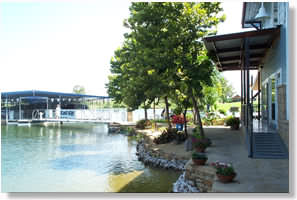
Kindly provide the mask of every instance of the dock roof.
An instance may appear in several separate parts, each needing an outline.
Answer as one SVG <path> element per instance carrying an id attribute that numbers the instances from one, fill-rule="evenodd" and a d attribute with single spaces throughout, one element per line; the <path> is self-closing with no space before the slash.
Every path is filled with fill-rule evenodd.
<path id="1" fill-rule="evenodd" d="M 88 95 L 72 93 L 53 92 L 46 91 L 32 90 L 28 90 L 26 91 L 20 91 L 6 92 L 2 92 L 1 94 L 1 98 L 3 99 L 10 98 L 29 97 L 35 97 L 33 96 L 39 97 L 58 98 L 83 98 L 102 99 L 107 99 L 111 97 L 106 96 L 102 96 Z"/>

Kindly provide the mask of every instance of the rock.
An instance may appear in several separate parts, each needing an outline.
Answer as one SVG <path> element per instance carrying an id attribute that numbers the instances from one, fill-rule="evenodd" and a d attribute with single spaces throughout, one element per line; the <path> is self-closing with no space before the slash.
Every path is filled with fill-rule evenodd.
<path id="1" fill-rule="evenodd" d="M 191 137 L 188 137 L 188 138 L 185 143 L 185 147 L 186 151 L 190 151 L 193 150 L 192 140 Z"/>
<path id="2" fill-rule="evenodd" d="M 167 169 L 182 170 L 186 169 L 184 167 L 186 160 L 178 160 L 174 158 L 176 156 L 173 154 L 171 154 L 171 160 L 167 160 L 163 158 L 158 157 L 155 155 L 159 155 L 162 153 L 157 154 L 153 154 L 153 153 L 147 151 L 144 143 L 143 142 L 139 142 L 137 145 L 137 151 L 136 155 L 138 156 L 138 160 L 143 161 L 144 164 L 149 164 L 155 167 L 159 167 Z"/>
<path id="3" fill-rule="evenodd" d="M 181 176 L 178 179 L 173 185 L 173 192 L 178 193 L 194 193 L 201 192 L 194 186 L 192 185 L 194 185 L 192 181 L 189 181 L 185 179 L 185 172 L 183 172 Z"/>

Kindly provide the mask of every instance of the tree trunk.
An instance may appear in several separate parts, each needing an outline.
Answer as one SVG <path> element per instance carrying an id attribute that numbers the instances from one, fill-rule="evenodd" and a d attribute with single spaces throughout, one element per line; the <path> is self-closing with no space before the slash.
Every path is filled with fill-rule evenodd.
<path id="1" fill-rule="evenodd" d="M 194 108 L 192 108 L 193 118 L 193 122 L 196 126 L 197 124 L 197 120 L 196 113 Z"/>
<path id="2" fill-rule="evenodd" d="M 154 129 L 157 130 L 157 125 L 155 115 L 155 100 L 154 98 L 153 107 L 153 111 L 154 125 Z"/>
<path id="3" fill-rule="evenodd" d="M 203 139 L 205 136 L 203 128 L 201 119 L 199 110 L 198 103 L 195 98 L 192 92 L 191 93 L 190 95 L 193 103 L 193 105 L 197 118 L 198 125 L 200 132 L 201 135 Z"/>
<path id="4" fill-rule="evenodd" d="M 170 122 L 169 113 L 169 108 L 168 97 L 166 96 L 164 97 L 166 109 L 166 117 L 168 125 L 168 128 L 171 129 L 172 127 Z"/>
<path id="5" fill-rule="evenodd" d="M 185 133 L 186 137 L 188 137 L 187 126 L 187 120 L 186 116 L 187 112 L 187 107 L 186 107 L 183 114 L 184 116 L 185 124 L 184 122 L 185 126 Z"/>
<path id="6" fill-rule="evenodd" d="M 148 120 L 147 113 L 147 108 L 145 104 L 144 105 L 144 110 L 145 116 L 145 120 Z"/>

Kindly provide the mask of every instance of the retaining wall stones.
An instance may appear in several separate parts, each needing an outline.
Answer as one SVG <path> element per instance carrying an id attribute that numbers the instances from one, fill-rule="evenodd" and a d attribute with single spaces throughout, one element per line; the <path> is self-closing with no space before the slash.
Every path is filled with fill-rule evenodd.
<path id="1" fill-rule="evenodd" d="M 199 166 L 193 163 L 192 160 L 189 160 L 185 166 L 185 179 L 194 183 L 194 186 L 198 188 L 200 192 L 211 192 L 212 190 L 212 186 L 215 180 L 216 174 L 216 170 L 214 167 L 207 165 L 203 165 Z"/>
<path id="2" fill-rule="evenodd" d="M 189 160 L 182 158 L 178 158 L 173 154 L 175 153 L 165 153 L 164 151 L 157 149 L 152 148 L 152 146 L 141 141 L 137 145 L 137 151 L 138 159 L 144 163 L 145 164 L 149 164 L 155 167 L 159 167 L 167 169 L 182 170 L 184 170 L 185 163 Z"/>
<path id="3" fill-rule="evenodd" d="M 161 167 L 161 168 L 178 170 L 183 172 L 176 182 L 173 185 L 173 192 L 180 192 L 184 193 L 195 192 L 211 192 L 213 183 L 215 178 L 215 173 L 216 171 L 214 167 L 206 165 L 204 166 L 198 166 L 193 163 L 192 160 L 185 157 L 178 156 L 173 153 L 168 153 L 156 147 L 153 143 L 151 138 L 145 136 L 143 140 L 139 141 L 137 145 L 137 151 L 138 159 L 144 163 L 151 165 L 155 167 Z"/>

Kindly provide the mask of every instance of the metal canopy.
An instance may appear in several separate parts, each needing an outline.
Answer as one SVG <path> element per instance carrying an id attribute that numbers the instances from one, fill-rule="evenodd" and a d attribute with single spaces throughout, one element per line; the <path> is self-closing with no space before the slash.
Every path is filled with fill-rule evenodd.
<path id="1" fill-rule="evenodd" d="M 30 97 L 30 98 L 34 97 L 38 97 L 59 98 L 87 98 L 106 99 L 111 97 L 103 96 L 85 95 L 81 94 L 69 93 L 49 92 L 47 91 L 29 90 L 30 91 L 25 91 L 7 92 L 1 93 L 1 98 L 4 99 L 8 98 L 12 99 L 13 98 L 26 97 Z"/>
<path id="2" fill-rule="evenodd" d="M 262 65 L 262 61 L 265 56 L 267 51 L 271 46 L 275 38 L 279 35 L 280 31 L 280 27 L 276 27 L 278 28 L 273 28 L 260 30 L 243 32 L 211 36 L 203 38 L 207 51 L 216 56 L 216 64 L 219 71 L 234 70 L 240 70 L 242 69 L 244 54 L 244 40 L 248 38 L 249 40 L 249 64 L 248 69 L 252 70 L 257 69 Z"/>

